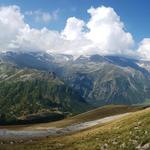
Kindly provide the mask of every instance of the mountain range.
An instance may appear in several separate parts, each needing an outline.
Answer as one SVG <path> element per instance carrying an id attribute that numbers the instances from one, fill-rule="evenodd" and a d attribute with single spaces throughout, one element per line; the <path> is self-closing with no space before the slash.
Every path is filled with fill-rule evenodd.
<path id="1" fill-rule="evenodd" d="M 21 53 L 17 52 L 4 52 L 0 54 L 0 104 L 1 108 L 0 110 L 1 118 L 4 118 L 8 120 L 14 118 L 16 119 L 25 117 L 29 115 L 54 112 L 73 114 L 75 114 L 86 111 L 92 107 L 96 107 L 108 104 L 125 104 L 129 105 L 142 103 L 146 100 L 150 98 L 150 62 L 146 61 L 118 56 L 105 56 L 95 55 L 74 57 L 70 55 L 60 54 L 55 54 L 39 52 L 36 53 L 32 52 Z"/>

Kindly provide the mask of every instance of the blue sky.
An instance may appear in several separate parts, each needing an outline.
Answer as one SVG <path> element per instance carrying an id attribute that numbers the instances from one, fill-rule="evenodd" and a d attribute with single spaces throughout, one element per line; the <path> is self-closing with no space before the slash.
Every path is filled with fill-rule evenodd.
<path id="1" fill-rule="evenodd" d="M 137 42 L 141 41 L 142 39 L 146 37 L 150 37 L 150 29 L 149 31 L 150 23 L 150 16 L 149 18 L 150 10 L 150 1 L 148 0 L 0 0 L 0 4 L 3 5 L 18 5 L 23 13 L 27 11 L 34 11 L 39 10 L 51 13 L 52 12 L 56 10 L 58 10 L 58 16 L 57 20 L 49 22 L 50 23 L 46 24 L 35 23 L 30 16 L 26 16 L 25 18 L 26 22 L 32 26 L 32 27 L 41 28 L 44 26 L 54 30 L 62 30 L 64 27 L 66 23 L 67 18 L 73 16 L 80 18 L 86 21 L 89 19 L 89 14 L 87 14 L 87 9 L 91 7 L 91 6 L 98 7 L 102 5 L 107 6 L 114 8 L 114 9 L 121 18 L 125 25 L 126 29 L 127 30 L 132 33 L 132 34 L 134 38 Z"/>

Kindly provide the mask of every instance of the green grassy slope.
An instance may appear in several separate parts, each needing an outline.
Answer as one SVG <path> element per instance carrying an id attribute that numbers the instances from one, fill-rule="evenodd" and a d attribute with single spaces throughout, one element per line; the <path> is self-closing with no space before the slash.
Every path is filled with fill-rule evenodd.
<path id="1" fill-rule="evenodd" d="M 148 108 L 149 109 L 140 110 L 142 111 L 133 112 L 129 115 L 116 120 L 105 124 L 100 126 L 96 126 L 90 129 L 84 131 L 69 135 L 56 137 L 50 138 L 52 137 L 48 137 L 44 139 L 38 139 L 31 141 L 28 140 L 24 142 L 20 143 L 14 142 L 13 145 L 7 144 L 3 144 L 1 148 L 5 149 L 18 150 L 16 149 L 22 150 L 26 149 L 27 150 L 59 150 L 104 150 L 103 148 L 111 150 L 134 150 L 138 148 L 136 147 L 141 147 L 146 146 L 150 148 L 150 135 L 149 137 L 150 131 L 150 109 Z"/>
<path id="2" fill-rule="evenodd" d="M 50 123 L 45 124 L 41 124 L 39 125 L 45 127 L 43 126 L 49 127 L 47 126 L 56 127 L 64 127 L 75 123 L 79 123 L 83 122 L 90 121 L 103 118 L 108 116 L 120 114 L 128 112 L 132 112 L 140 110 L 144 109 L 143 108 L 142 106 L 132 107 L 133 106 L 117 105 L 109 105 L 107 106 L 100 107 L 96 109 L 94 109 L 92 110 L 75 116 L 67 118 L 67 119 L 62 120 Z M 38 127 L 38 125 L 34 125 L 31 129 L 32 129 L 36 126 Z"/>
<path id="3" fill-rule="evenodd" d="M 115 115 L 121 114 L 129 112 L 133 112 L 144 109 L 146 108 L 143 106 L 135 106 L 117 105 L 108 105 L 106 106 L 100 107 L 77 115 L 68 117 L 64 119 L 57 121 L 50 122 L 44 123 L 30 124 L 22 125 L 0 126 L 0 128 L 5 128 L 15 130 L 35 130 L 39 128 L 39 126 L 44 129 L 52 127 L 56 127 L 60 128 L 68 126 L 73 124 L 80 123 L 88 121 L 92 121 L 98 119 L 99 119 L 110 116 Z"/>

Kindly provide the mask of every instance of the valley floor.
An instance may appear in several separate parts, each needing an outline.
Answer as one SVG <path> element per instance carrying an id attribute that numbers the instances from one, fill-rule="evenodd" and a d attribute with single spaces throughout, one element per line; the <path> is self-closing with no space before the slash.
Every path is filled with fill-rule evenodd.
<path id="1" fill-rule="evenodd" d="M 40 126 L 34 130 L 21 130 L 17 131 L 4 129 L 0 129 L 0 139 L 22 139 L 35 138 L 39 138 L 49 136 L 56 136 L 68 134 L 79 131 L 92 127 L 96 125 L 100 125 L 108 122 L 111 121 L 115 120 L 124 116 L 129 115 L 129 113 L 125 113 L 125 114 L 116 115 L 107 117 L 100 119 L 92 121 L 84 122 L 78 124 L 74 124 L 63 128 L 50 127 L 52 128 L 40 127 Z"/>

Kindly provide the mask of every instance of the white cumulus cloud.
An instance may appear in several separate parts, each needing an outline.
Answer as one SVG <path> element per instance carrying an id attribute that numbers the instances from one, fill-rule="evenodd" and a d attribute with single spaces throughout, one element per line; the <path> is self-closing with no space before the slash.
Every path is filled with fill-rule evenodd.
<path id="1" fill-rule="evenodd" d="M 76 18 L 75 17 L 71 17 L 69 18 L 68 19 L 66 25 L 62 33 L 62 34 L 64 37 L 65 38 L 68 40 L 77 40 L 82 38 L 84 33 L 83 30 L 83 29 L 85 25 L 84 21 Z"/>
<path id="2" fill-rule="evenodd" d="M 150 60 L 150 38 L 145 38 L 140 42 L 139 46 L 138 51 L 137 51 L 139 55 L 142 59 Z"/>
<path id="3" fill-rule="evenodd" d="M 60 53 L 71 54 L 77 56 L 87 54 L 97 54 L 106 55 L 110 54 L 125 55 L 133 55 L 137 56 L 137 54 L 145 58 L 150 59 L 149 53 L 150 51 L 150 39 L 144 39 L 140 44 L 138 50 L 133 50 L 134 40 L 131 33 L 130 33 L 125 30 L 125 26 L 118 15 L 112 7 L 106 7 L 102 6 L 97 8 L 92 7 L 86 11 L 90 14 L 90 19 L 86 22 L 82 20 L 75 17 L 71 17 L 67 19 L 66 24 L 64 28 L 61 32 L 48 29 L 44 27 L 41 29 L 31 28 L 29 24 L 24 21 L 24 16 L 21 12 L 20 8 L 17 6 L 6 6 L 4 7 L 0 7 L 0 51 L 8 51 L 12 50 L 19 51 L 47 51 L 56 53 Z M 42 19 L 46 22 L 50 20 L 50 16 L 48 14 L 44 14 L 40 12 L 43 16 Z M 32 15 L 36 12 L 31 11 L 28 15 Z M 57 18 L 57 13 L 52 14 Z"/>
<path id="4" fill-rule="evenodd" d="M 102 55 L 113 54 L 128 54 L 133 52 L 130 50 L 134 44 L 134 41 L 132 36 L 131 33 L 125 31 L 123 22 L 121 21 L 119 16 L 116 13 L 113 8 L 101 6 L 101 7 L 88 9 L 87 11 L 90 15 L 91 16 L 88 22 L 86 23 L 82 20 L 78 19 L 74 17 L 68 18 L 66 25 L 62 33 L 64 36 L 66 40 L 70 40 L 70 42 L 77 42 L 78 40 L 78 45 L 82 46 L 78 49 L 76 49 L 75 53 L 86 54 L 92 54 L 97 53 Z M 81 41 L 85 41 L 81 43 Z"/>
<path id="5" fill-rule="evenodd" d="M 133 46 L 134 42 L 133 38 L 131 34 L 131 33 L 125 31 L 123 22 L 121 22 L 120 18 L 116 13 L 113 8 L 107 7 L 102 6 L 102 7 L 88 9 L 88 13 L 92 16 L 87 24 L 89 31 L 86 35 L 86 37 L 92 41 L 94 45 L 100 49 L 101 53 L 108 54 L 113 53 L 111 54 L 116 53 L 120 54 L 123 53 L 128 50 Z"/>
<path id="6" fill-rule="evenodd" d="M 24 20 L 23 22 L 24 17 L 20 12 L 20 8 L 16 6 L 10 6 L 6 7 L 0 7 L 0 50 L 9 49 L 9 45 L 11 44 L 11 41 L 15 39 L 18 33 L 19 33 L 21 29 L 25 27 Z"/>

